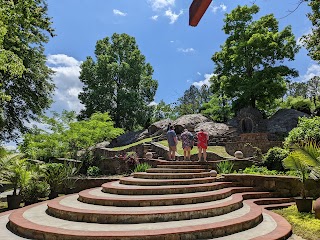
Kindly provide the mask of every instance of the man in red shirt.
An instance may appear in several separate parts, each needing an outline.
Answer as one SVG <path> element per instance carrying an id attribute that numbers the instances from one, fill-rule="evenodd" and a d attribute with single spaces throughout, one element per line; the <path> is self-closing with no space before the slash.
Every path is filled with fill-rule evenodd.
<path id="1" fill-rule="evenodd" d="M 198 143 L 197 141 L 198 151 L 198 158 L 200 162 L 201 160 L 202 152 L 203 154 L 204 161 L 206 161 L 207 155 L 206 151 L 207 149 L 209 137 L 208 133 L 201 129 L 197 134 Z"/>

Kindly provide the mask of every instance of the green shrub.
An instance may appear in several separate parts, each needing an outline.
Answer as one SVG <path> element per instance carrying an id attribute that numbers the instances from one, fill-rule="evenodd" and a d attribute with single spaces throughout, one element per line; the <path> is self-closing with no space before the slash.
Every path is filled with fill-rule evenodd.
<path id="1" fill-rule="evenodd" d="M 101 173 L 101 171 L 99 167 L 95 166 L 90 166 L 87 170 L 87 176 L 99 176 Z"/>
<path id="2" fill-rule="evenodd" d="M 270 148 L 265 156 L 264 155 L 263 162 L 264 166 L 265 166 L 270 170 L 284 171 L 284 168 L 282 164 L 282 160 L 286 158 L 288 155 L 288 151 L 279 147 L 272 147 L 274 148 Z"/>
<path id="3" fill-rule="evenodd" d="M 218 173 L 223 174 L 228 174 L 232 172 L 234 165 L 232 162 L 228 161 L 222 161 L 218 163 L 217 166 Z"/>
<path id="4" fill-rule="evenodd" d="M 47 198 L 50 192 L 50 187 L 48 183 L 41 181 L 33 180 L 35 181 L 31 181 L 21 192 L 22 197 L 23 201 L 27 204 L 30 204 L 38 202 L 39 198 Z"/>
<path id="5" fill-rule="evenodd" d="M 250 167 L 247 167 L 244 171 L 243 169 L 243 173 L 248 174 L 265 175 L 279 175 L 279 172 L 275 170 L 269 170 L 265 167 L 259 167 L 254 165 Z M 284 175 L 284 173 L 281 174 Z"/>
<path id="6" fill-rule="evenodd" d="M 313 105 L 310 99 L 308 98 L 304 98 L 300 96 L 296 97 L 289 96 L 286 101 L 283 105 L 284 105 L 284 107 L 293 109 L 306 113 L 310 115 L 312 113 L 312 109 Z"/>
<path id="7" fill-rule="evenodd" d="M 147 163 L 141 163 L 139 164 L 135 167 L 134 172 L 144 172 L 148 169 L 152 167 Z"/>
<path id="8" fill-rule="evenodd" d="M 305 117 L 299 118 L 298 124 L 296 128 L 292 129 L 289 133 L 288 137 L 286 138 L 284 143 L 285 147 L 290 147 L 295 144 L 298 143 L 303 142 L 307 142 L 307 140 L 313 140 L 317 142 L 318 143 L 320 143 L 320 117 L 316 116 L 317 117 L 309 118 Z"/>

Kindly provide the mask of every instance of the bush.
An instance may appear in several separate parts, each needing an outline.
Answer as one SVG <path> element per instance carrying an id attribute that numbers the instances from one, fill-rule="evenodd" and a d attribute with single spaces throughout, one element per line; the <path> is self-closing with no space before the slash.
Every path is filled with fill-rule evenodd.
<path id="1" fill-rule="evenodd" d="M 147 163 L 142 163 L 140 164 L 139 164 L 135 167 L 134 172 L 146 172 L 147 168 L 148 169 L 152 167 Z"/>
<path id="2" fill-rule="evenodd" d="M 39 198 L 47 198 L 50 192 L 50 187 L 48 183 L 41 181 L 37 181 L 36 179 L 35 181 L 31 181 L 21 192 L 22 198 L 26 205 L 31 204 L 38 202 Z"/>
<path id="3" fill-rule="evenodd" d="M 289 152 L 286 150 L 279 147 L 274 147 L 270 149 L 269 149 L 266 155 L 264 156 L 263 161 L 264 166 L 265 166 L 270 170 L 284 171 L 285 170 L 282 164 L 282 160 L 286 158 L 287 157 Z"/>
<path id="4" fill-rule="evenodd" d="M 283 103 L 284 107 L 293 109 L 306 113 L 310 115 L 312 112 L 312 107 L 313 105 L 310 99 L 308 98 L 304 98 L 300 96 L 296 97 L 289 96 L 285 103 L 284 104 Z"/>
<path id="5" fill-rule="evenodd" d="M 295 144 L 298 143 L 303 142 L 307 142 L 307 140 L 313 140 L 318 143 L 320 143 L 320 117 L 315 116 L 317 117 L 309 118 L 305 117 L 299 118 L 298 124 L 296 128 L 292 129 L 289 133 L 288 137 L 286 138 L 284 143 L 285 147 L 290 147 Z"/>
<path id="6" fill-rule="evenodd" d="M 228 161 L 222 161 L 218 163 L 217 166 L 218 173 L 223 174 L 227 174 L 231 173 L 234 165 L 232 162 Z"/>
<path id="7" fill-rule="evenodd" d="M 87 176 L 99 176 L 101 173 L 101 171 L 99 167 L 95 166 L 90 166 L 87 170 Z"/>

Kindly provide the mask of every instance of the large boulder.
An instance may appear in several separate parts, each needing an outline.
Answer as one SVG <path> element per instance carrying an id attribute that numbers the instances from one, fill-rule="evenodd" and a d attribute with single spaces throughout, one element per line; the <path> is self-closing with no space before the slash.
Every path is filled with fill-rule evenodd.
<path id="1" fill-rule="evenodd" d="M 150 135 L 151 135 L 160 131 L 160 130 L 164 132 L 166 132 L 168 124 L 173 121 L 169 119 L 164 119 L 159 121 L 158 121 L 152 124 L 148 127 L 148 131 Z"/>
<path id="2" fill-rule="evenodd" d="M 175 127 L 175 132 L 178 134 L 182 133 L 184 129 L 188 129 L 189 131 L 193 132 L 195 128 L 199 123 L 210 122 L 211 120 L 201 114 L 188 114 L 190 115 L 185 115 L 180 117 L 173 122 L 173 124 Z"/>
<path id="3" fill-rule="evenodd" d="M 115 139 L 113 139 L 108 147 L 112 148 L 115 147 L 124 146 L 138 141 L 148 137 L 149 135 L 148 130 L 139 130 L 141 131 L 130 132 L 124 133 L 126 134 L 121 135 Z"/>
<path id="4" fill-rule="evenodd" d="M 268 132 L 277 134 L 282 135 L 287 135 L 292 129 L 296 127 L 298 122 L 298 118 L 304 116 L 309 117 L 311 116 L 307 114 L 293 109 L 280 109 L 268 120 L 267 127 Z"/>
<path id="5" fill-rule="evenodd" d="M 197 132 L 200 131 L 202 129 L 208 133 L 210 137 L 213 136 L 213 137 L 218 136 L 219 136 L 223 135 L 229 131 L 229 126 L 223 123 L 208 122 L 205 122 L 197 124 L 193 131 Z"/>

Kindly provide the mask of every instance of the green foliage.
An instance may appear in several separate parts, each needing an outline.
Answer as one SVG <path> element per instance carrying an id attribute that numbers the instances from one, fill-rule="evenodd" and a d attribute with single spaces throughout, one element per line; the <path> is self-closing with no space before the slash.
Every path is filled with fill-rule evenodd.
<path id="1" fill-rule="evenodd" d="M 148 169 L 152 167 L 147 163 L 139 163 L 141 164 L 137 164 L 134 170 L 134 172 L 146 172 L 147 168 Z"/>
<path id="2" fill-rule="evenodd" d="M 282 160 L 285 159 L 288 155 L 289 154 L 288 150 L 280 148 L 281 147 L 273 147 L 272 149 L 271 147 L 263 158 L 263 164 L 270 170 L 284 171 L 284 168 L 282 164 Z"/>
<path id="3" fill-rule="evenodd" d="M 130 131 L 138 126 L 144 126 L 150 117 L 152 109 L 149 105 L 154 99 L 158 84 L 156 80 L 152 79 L 153 69 L 149 63 L 146 63 L 145 56 L 142 55 L 134 38 L 126 34 L 118 34 L 114 33 L 111 38 L 107 37 L 101 40 L 97 41 L 95 49 L 95 60 L 90 56 L 82 63 L 81 67 L 80 80 L 84 83 L 83 91 L 79 95 L 80 102 L 85 105 L 85 109 L 81 111 L 81 118 L 87 118 L 97 111 L 104 112 L 108 112 L 115 122 L 115 126 L 123 128 Z"/>
<path id="4" fill-rule="evenodd" d="M 49 184 L 43 181 L 35 180 L 31 180 L 29 184 L 21 191 L 22 198 L 25 203 L 29 203 L 30 204 L 38 202 L 39 198 L 44 198 L 48 197 L 50 191 L 50 187 Z"/>
<path id="5" fill-rule="evenodd" d="M 87 176 L 99 176 L 101 173 L 101 171 L 99 167 L 95 166 L 90 166 L 87 170 Z"/>
<path id="6" fill-rule="evenodd" d="M 203 104 L 209 101 L 210 99 L 211 94 L 208 85 L 204 84 L 204 86 L 203 84 L 199 90 L 195 85 L 191 85 L 189 89 L 185 91 L 183 96 L 178 99 L 178 104 L 176 107 L 176 111 L 178 112 L 178 116 L 182 116 L 183 115 L 199 113 Z"/>
<path id="7" fill-rule="evenodd" d="M 224 97 L 221 97 L 216 94 L 214 94 L 211 98 L 209 102 L 203 104 L 201 112 L 204 115 L 210 118 L 214 121 L 219 122 L 225 122 L 229 119 L 231 119 L 233 115 L 232 112 L 230 101 Z"/>
<path id="8" fill-rule="evenodd" d="M 13 195 L 17 195 L 17 189 L 20 189 L 20 192 L 23 191 L 24 187 L 26 187 L 31 178 L 32 174 L 30 173 L 32 172 L 27 169 L 27 164 L 26 159 L 22 159 L 20 154 L 13 154 L 0 159 L 0 167 L 1 165 L 0 174 L 1 172 L 0 179 L 1 181 L 5 181 L 11 183 L 13 186 L 14 192 L 13 190 Z"/>
<path id="9" fill-rule="evenodd" d="M 123 133 L 123 129 L 115 128 L 114 129 L 112 120 L 108 114 L 109 113 L 95 113 L 89 118 L 91 119 L 75 122 L 75 113 L 65 111 L 60 115 L 54 112 L 53 117 L 43 117 L 43 122 L 47 124 L 49 130 L 42 130 L 35 127 L 32 132 L 24 135 L 23 137 L 23 141 L 19 146 L 19 150 L 24 153 L 30 158 L 39 160 L 48 161 L 52 158 L 63 157 L 69 158 L 72 157 L 76 157 L 77 152 L 80 150 L 85 149 L 96 144 L 96 143 L 115 138 Z"/>
<path id="10" fill-rule="evenodd" d="M 162 99 L 157 105 L 153 106 L 153 116 L 151 120 L 152 123 L 155 122 L 159 121 L 163 119 L 171 119 L 173 120 L 177 118 L 177 113 L 175 110 L 175 106 L 174 108 L 173 104 L 166 104 Z"/>
<path id="11" fill-rule="evenodd" d="M 312 140 L 317 142 L 318 144 L 320 141 L 320 117 L 316 116 L 317 117 L 309 118 L 305 117 L 299 118 L 298 124 L 296 128 L 292 129 L 289 133 L 288 137 L 286 138 L 284 143 L 285 147 L 289 147 L 295 144 L 308 141 L 308 140 Z"/>
<path id="12" fill-rule="evenodd" d="M 303 238 L 303 239 L 314 240 L 318 240 L 320 235 L 320 220 L 315 218 L 315 215 L 310 213 L 302 213 L 298 212 L 296 205 L 294 205 L 287 208 L 285 208 L 278 210 L 272 210 L 276 213 L 283 216 L 292 226 L 293 230 L 293 233 Z"/>
<path id="13" fill-rule="evenodd" d="M 284 174 L 279 172 L 275 170 L 269 170 L 265 167 L 260 167 L 253 165 L 250 167 L 248 167 L 245 169 L 243 171 L 244 174 L 248 174 L 263 175 L 284 175 Z"/>
<path id="14" fill-rule="evenodd" d="M 220 52 L 216 52 L 212 58 L 215 64 L 215 68 L 214 73 L 217 77 L 212 80 L 212 84 L 213 92 L 223 93 L 226 98 L 233 100 L 233 106 L 235 110 L 247 106 L 255 107 L 258 106 L 263 109 L 285 94 L 286 90 L 286 81 L 291 77 L 295 77 L 298 75 L 297 71 L 281 64 L 286 60 L 293 60 L 299 48 L 296 44 L 296 41 L 290 26 L 285 27 L 282 31 L 279 31 L 278 21 L 272 14 L 263 16 L 254 22 L 253 15 L 259 13 L 259 8 L 256 4 L 250 7 L 246 6 L 239 6 L 226 15 L 224 28 L 225 33 L 229 35 L 226 41 L 222 46 Z"/>
<path id="15" fill-rule="evenodd" d="M 45 0 L 0 0 L 0 72 L 1 91 L 0 98 L 1 107 L 0 130 L 0 139 L 4 140 L 16 139 L 20 132 L 25 132 L 27 129 L 26 124 L 32 120 L 37 120 L 37 116 L 50 106 L 54 85 L 50 76 L 54 73 L 46 64 L 46 57 L 44 53 L 44 44 L 48 42 L 50 35 L 54 36 L 54 31 L 51 27 L 51 20 L 47 14 L 47 6 Z"/>
<path id="16" fill-rule="evenodd" d="M 308 98 L 304 98 L 300 96 L 296 97 L 289 96 L 286 100 L 286 101 L 282 103 L 282 107 L 284 108 L 288 108 L 293 109 L 306 113 L 310 115 L 312 111 L 313 105 L 310 99 Z"/>
<path id="17" fill-rule="evenodd" d="M 47 163 L 45 167 L 45 181 L 49 184 L 51 193 L 54 193 L 58 191 L 58 190 L 62 185 L 65 179 L 65 175 L 64 166 L 62 163 Z"/>
<path id="18" fill-rule="evenodd" d="M 232 172 L 234 165 L 232 162 L 228 161 L 220 161 L 217 165 L 217 167 L 218 173 L 223 174 L 228 174 Z"/>
<path id="19" fill-rule="evenodd" d="M 309 50 L 309 54 L 308 54 L 311 58 L 319 63 L 320 63 L 320 46 L 319 42 L 320 36 L 320 20 L 319 22 L 320 16 L 320 2 L 317 0 L 307 0 L 308 4 L 311 8 L 312 12 L 307 14 L 307 15 L 313 26 L 311 30 L 311 33 L 307 34 L 303 37 L 304 46 Z"/>
<path id="20" fill-rule="evenodd" d="M 305 141 L 295 146 L 295 148 L 283 161 L 283 163 L 284 167 L 295 171 L 298 173 L 300 181 L 303 183 L 303 187 L 301 192 L 301 196 L 306 199 L 305 185 L 306 179 L 308 179 L 312 167 L 315 167 L 317 171 L 320 164 L 320 145 L 318 144 L 314 141 Z"/>

